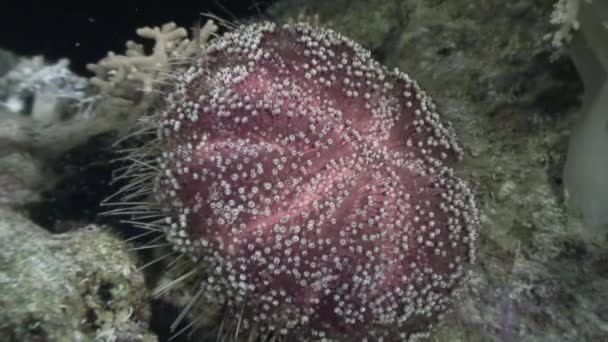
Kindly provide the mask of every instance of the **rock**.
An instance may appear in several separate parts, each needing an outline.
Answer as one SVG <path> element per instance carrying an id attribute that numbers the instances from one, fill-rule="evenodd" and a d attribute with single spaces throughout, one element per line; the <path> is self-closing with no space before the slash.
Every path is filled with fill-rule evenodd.
<path id="1" fill-rule="evenodd" d="M 128 252 L 126 243 L 111 234 L 107 227 L 89 225 L 66 234 L 52 235 L 16 212 L 0 207 L 0 294 L 0 341 L 156 341 L 156 337 L 146 328 L 150 314 L 147 293 L 142 274 L 137 270 L 134 259 Z"/>

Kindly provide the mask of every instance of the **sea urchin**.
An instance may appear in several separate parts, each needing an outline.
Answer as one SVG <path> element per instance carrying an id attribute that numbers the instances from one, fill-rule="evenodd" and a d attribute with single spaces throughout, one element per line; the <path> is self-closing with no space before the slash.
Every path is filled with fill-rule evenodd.
<path id="1" fill-rule="evenodd" d="M 212 41 L 190 67 L 179 72 L 166 100 L 166 108 L 150 120 L 158 135 L 145 151 L 154 162 L 136 162 L 136 166 L 148 170 L 151 194 L 163 219 L 154 223 L 178 251 L 205 265 L 206 273 L 200 284 L 201 301 L 219 301 L 238 318 L 238 323 L 224 325 L 243 331 L 252 330 L 287 340 L 370 340 L 379 341 L 412 340 L 425 335 L 448 307 L 473 260 L 478 217 L 472 193 L 464 181 L 454 176 L 452 166 L 461 153 L 450 128 L 441 123 L 430 99 L 408 75 L 397 70 L 389 71 L 370 57 L 370 52 L 334 31 L 300 23 L 278 27 L 269 22 L 242 26 Z"/>

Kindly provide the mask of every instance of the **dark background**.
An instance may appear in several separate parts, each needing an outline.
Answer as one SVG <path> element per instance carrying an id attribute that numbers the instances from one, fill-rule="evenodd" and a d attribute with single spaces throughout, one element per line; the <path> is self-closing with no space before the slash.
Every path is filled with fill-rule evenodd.
<path id="1" fill-rule="evenodd" d="M 41 54 L 51 61 L 65 56 L 71 60 L 71 68 L 81 74 L 87 74 L 85 67 L 87 63 L 95 62 L 105 56 L 111 50 L 121 54 L 124 50 L 124 43 L 130 39 L 142 43 L 148 43 L 147 47 L 151 47 L 151 41 L 137 37 L 135 33 L 136 29 L 143 26 L 159 26 L 169 21 L 174 21 L 179 25 L 189 29 L 193 26 L 202 13 L 211 13 L 232 22 L 254 16 L 264 17 L 265 9 L 277 0 L 214 0 L 180 1 L 163 0 L 129 1 L 82 0 L 78 1 L 52 0 L 40 1 L 23 0 L 4 3 L 0 12 L 0 48 L 8 49 L 21 55 L 34 55 Z"/>

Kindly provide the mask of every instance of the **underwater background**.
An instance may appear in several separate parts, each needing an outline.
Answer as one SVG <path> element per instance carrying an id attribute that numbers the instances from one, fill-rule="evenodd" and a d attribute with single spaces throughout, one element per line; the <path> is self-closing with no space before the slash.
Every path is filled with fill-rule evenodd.
<path id="1" fill-rule="evenodd" d="M 123 217 L 104 215 L 103 201 L 125 186 L 125 179 L 116 179 L 116 171 L 125 167 L 116 144 L 133 130 L 139 120 L 160 108 L 161 93 L 147 90 L 146 86 L 160 84 L 174 66 L 153 64 L 133 72 L 123 83 L 103 78 L 123 70 L 107 60 L 108 51 L 149 60 L 166 41 L 138 29 L 147 27 L 174 32 L 205 32 L 207 20 L 214 20 L 218 27 L 208 32 L 211 41 L 234 26 L 266 20 L 281 24 L 302 20 L 334 29 L 371 51 L 371 56 L 389 69 L 398 68 L 413 77 L 432 98 L 443 121 L 450 122 L 462 148 L 462 159 L 454 169 L 457 176 L 467 181 L 476 198 L 479 221 L 475 260 L 463 290 L 439 325 L 431 329 L 430 341 L 608 341 L 608 84 L 608 3 L 604 0 L 525 0 L 508 2 L 497 0 L 334 0 L 216 1 L 189 3 L 119 3 L 19 2 L 0 14 L 0 309 L 0 341 L 169 341 L 216 341 L 220 327 L 222 307 L 210 305 L 189 306 L 196 294 L 189 282 L 175 282 L 184 266 L 160 259 L 163 247 L 151 248 L 158 241 L 139 237 L 143 232 Z M 125 53 L 126 41 L 144 44 L 140 49 L 131 44 Z M 165 50 L 179 49 L 166 44 Z"/>

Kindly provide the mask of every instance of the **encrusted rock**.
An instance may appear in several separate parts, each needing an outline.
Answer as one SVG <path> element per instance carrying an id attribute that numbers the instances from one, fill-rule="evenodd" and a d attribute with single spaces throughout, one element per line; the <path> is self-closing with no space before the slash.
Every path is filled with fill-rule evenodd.
<path id="1" fill-rule="evenodd" d="M 125 243 L 115 237 L 105 229 L 91 225 L 66 234 L 52 235 L 19 214 L 0 206 L 0 307 L 0 341 L 156 341 L 156 336 L 147 330 L 147 321 L 150 315 L 147 300 L 147 295 L 142 274 L 137 270 L 133 259 L 127 252 Z"/>

